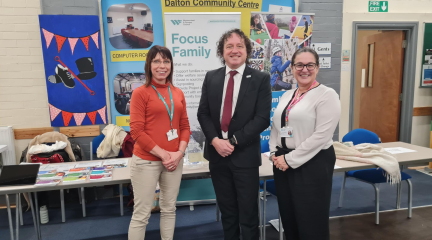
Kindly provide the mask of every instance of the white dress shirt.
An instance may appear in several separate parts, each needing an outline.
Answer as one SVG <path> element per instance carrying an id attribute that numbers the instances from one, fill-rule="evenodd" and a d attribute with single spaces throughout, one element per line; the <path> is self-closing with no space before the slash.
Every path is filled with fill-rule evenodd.
<path id="1" fill-rule="evenodd" d="M 285 138 L 287 148 L 292 149 L 296 149 L 285 155 L 285 160 L 290 167 L 294 169 L 299 167 L 311 159 L 321 150 L 330 148 L 333 142 L 332 138 L 339 121 L 341 113 L 341 106 L 338 94 L 332 89 L 321 84 L 307 92 L 303 99 L 294 106 L 289 114 L 288 126 L 293 128 L 293 138 Z M 285 92 L 280 99 L 277 107 L 274 113 L 270 136 L 269 144 L 271 152 L 277 152 L 277 146 L 282 147 L 280 131 L 282 124 L 281 118 L 284 110 L 287 106 L 293 95 L 296 89 Z"/>
<path id="2" fill-rule="evenodd" d="M 236 69 L 231 69 L 227 66 L 226 67 L 226 71 L 224 83 L 223 93 L 222 100 L 220 117 L 220 121 L 222 121 L 222 118 L 227 87 L 229 80 L 230 75 L 229 72 L 233 70 L 236 70 L 238 73 L 233 77 L 234 81 L 233 95 L 232 102 L 232 111 L 231 116 L 232 116 L 235 110 L 236 105 L 239 93 L 239 91 L 241 84 L 242 77 L 245 69 L 246 64 L 245 63 Z M 223 138 L 226 139 L 228 138 L 228 132 L 223 132 L 225 131 L 221 130 Z"/>

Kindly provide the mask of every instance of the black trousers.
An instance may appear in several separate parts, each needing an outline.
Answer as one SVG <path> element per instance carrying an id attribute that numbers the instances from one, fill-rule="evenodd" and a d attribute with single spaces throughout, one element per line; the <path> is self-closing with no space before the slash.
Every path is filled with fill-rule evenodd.
<path id="1" fill-rule="evenodd" d="M 230 156 L 215 162 L 209 162 L 210 172 L 216 195 L 216 199 L 221 212 L 221 217 L 225 240 L 239 240 L 241 235 L 243 240 L 259 240 L 259 231 L 258 227 L 259 223 L 258 202 L 259 180 L 259 172 L 258 167 L 246 168 L 240 168 L 235 166 L 232 162 Z"/>
<path id="2" fill-rule="evenodd" d="M 287 240 L 329 240 L 329 214 L 334 166 L 336 159 L 334 149 L 331 145 L 330 149 L 322 150 L 313 158 L 301 166 L 295 169 L 289 168 L 284 172 L 273 166 L 275 184 L 279 208 L 285 235 Z"/>

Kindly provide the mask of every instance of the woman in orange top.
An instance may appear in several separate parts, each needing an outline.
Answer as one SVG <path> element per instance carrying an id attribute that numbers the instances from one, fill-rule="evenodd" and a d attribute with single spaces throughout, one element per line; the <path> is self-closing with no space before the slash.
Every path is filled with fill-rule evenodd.
<path id="1" fill-rule="evenodd" d="M 131 100 L 130 111 L 130 127 L 132 137 L 135 141 L 134 152 L 131 165 L 131 179 L 134 191 L 134 210 L 129 229 L 129 240 L 142 240 L 145 236 L 145 232 L 153 203 L 156 186 L 158 181 L 160 186 L 160 207 L 161 211 L 160 222 L 161 239 L 165 240 L 172 239 L 174 235 L 176 202 L 182 175 L 183 159 L 190 135 L 190 128 L 186 108 L 185 98 L 183 92 L 172 85 L 173 69 L 173 59 L 169 49 L 156 45 L 149 50 L 145 64 L 146 84 L 134 90 Z"/>

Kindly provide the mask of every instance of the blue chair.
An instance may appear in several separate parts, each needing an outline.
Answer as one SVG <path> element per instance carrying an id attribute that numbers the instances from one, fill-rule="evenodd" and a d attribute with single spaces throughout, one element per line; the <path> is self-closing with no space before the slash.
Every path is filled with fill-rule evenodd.
<path id="1" fill-rule="evenodd" d="M 343 182 L 341 190 L 339 203 L 339 207 L 343 207 L 343 200 L 346 178 L 353 178 L 360 181 L 370 184 L 374 187 L 375 191 L 375 222 L 378 226 L 379 222 L 379 183 L 386 183 L 387 181 L 384 170 L 378 169 L 372 168 L 374 169 L 357 170 L 349 171 L 344 174 Z M 345 135 L 342 140 L 343 142 L 347 142 L 351 141 L 355 145 L 363 143 L 369 143 L 376 144 L 381 142 L 377 134 L 368 130 L 364 129 L 354 129 Z M 411 218 L 412 214 L 412 185 L 410 180 L 411 176 L 401 171 L 401 181 L 406 181 L 408 185 L 409 194 L 408 195 L 408 218 Z M 399 209 L 400 202 L 400 183 L 398 186 L 397 205 Z"/>

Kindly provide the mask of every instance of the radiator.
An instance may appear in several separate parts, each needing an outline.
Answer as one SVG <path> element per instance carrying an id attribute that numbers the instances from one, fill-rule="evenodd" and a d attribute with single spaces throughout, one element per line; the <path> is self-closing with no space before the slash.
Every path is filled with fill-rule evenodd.
<path id="1" fill-rule="evenodd" d="M 121 34 L 121 31 L 122 27 L 117 27 L 119 26 L 116 27 L 112 27 L 112 31 L 113 35 Z"/>
<path id="2" fill-rule="evenodd" d="M 15 151 L 14 136 L 14 132 L 12 128 L 13 127 L 7 126 L 9 127 L 1 127 L 0 125 L 0 145 L 7 145 L 7 150 L 3 152 L 2 151 L 3 161 L 3 165 L 16 165 L 16 156 Z"/>

